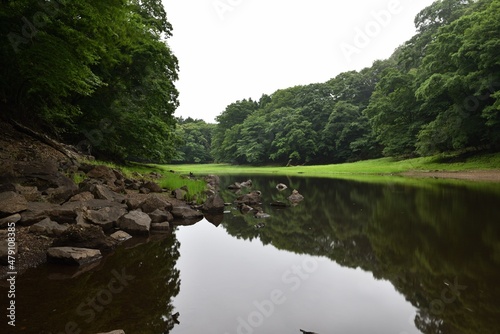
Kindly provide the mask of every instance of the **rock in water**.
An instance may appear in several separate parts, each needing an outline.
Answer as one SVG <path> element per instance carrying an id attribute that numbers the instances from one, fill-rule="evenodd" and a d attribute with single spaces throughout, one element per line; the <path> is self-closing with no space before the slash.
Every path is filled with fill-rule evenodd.
<path id="1" fill-rule="evenodd" d="M 289 201 L 295 204 L 296 204 L 304 199 L 304 198 L 297 190 L 293 190 L 291 195 L 288 197 Z"/>
<path id="2" fill-rule="evenodd" d="M 140 211 L 131 211 L 119 218 L 118 223 L 118 227 L 128 233 L 133 234 L 149 234 L 151 222 L 151 218 L 145 213 Z"/>
<path id="3" fill-rule="evenodd" d="M 100 251 L 95 249 L 80 248 L 72 247 L 53 247 L 48 249 L 47 254 L 47 258 L 50 262 L 66 264 L 73 265 L 82 265 L 90 263 L 99 260 L 102 256 Z"/>
<path id="4" fill-rule="evenodd" d="M 216 193 L 216 194 L 213 195 L 207 198 L 207 199 L 203 205 L 202 210 L 205 211 L 212 213 L 223 213 L 224 211 L 225 204 L 223 200 L 220 196 L 220 195 Z"/>

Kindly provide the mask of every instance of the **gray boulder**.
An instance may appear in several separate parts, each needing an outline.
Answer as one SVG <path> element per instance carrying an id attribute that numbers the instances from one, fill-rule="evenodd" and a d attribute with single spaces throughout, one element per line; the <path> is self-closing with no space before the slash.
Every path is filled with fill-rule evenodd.
<path id="1" fill-rule="evenodd" d="M 203 203 L 202 210 L 204 211 L 212 213 L 223 213 L 224 211 L 225 204 L 223 200 L 218 193 L 217 193 L 208 197 L 204 204 Z"/>
<path id="2" fill-rule="evenodd" d="M 3 213 L 12 214 L 16 213 L 21 212 L 27 209 L 28 205 L 27 200 L 23 196 L 12 191 L 8 191 L 6 192 L 0 193 L 0 212 Z"/>
<path id="3" fill-rule="evenodd" d="M 149 234 L 151 223 L 151 219 L 146 213 L 139 211 L 135 210 L 128 213 L 119 218 L 118 223 L 118 227 L 128 233 L 133 234 Z"/>
<path id="4" fill-rule="evenodd" d="M 105 230 L 108 230 L 114 227 L 116 223 L 120 217 L 127 213 L 126 209 L 122 207 L 105 207 L 98 210 L 90 210 L 86 211 L 86 219 L 88 223 L 94 224 L 100 226 Z"/>
<path id="5" fill-rule="evenodd" d="M 94 249 L 71 247 L 50 247 L 47 252 L 47 261 L 54 263 L 58 263 L 72 265 L 83 265 L 99 260 L 102 256 L 101 251 Z"/>
<path id="6" fill-rule="evenodd" d="M 118 241 L 104 234 L 103 230 L 99 226 L 93 225 L 84 226 L 80 225 L 72 225 L 67 229 L 53 242 L 53 247 L 60 247 L 71 246 L 83 248 L 98 249 L 101 251 L 106 252 L 113 250 L 118 243 Z"/>
<path id="7" fill-rule="evenodd" d="M 172 204 L 165 199 L 157 195 L 152 194 L 148 196 L 147 196 L 145 200 L 139 205 L 139 207 L 143 212 L 148 213 L 154 212 L 154 211 L 158 209 L 159 210 L 170 211 L 172 208 Z"/>
<path id="8" fill-rule="evenodd" d="M 173 221 L 174 217 L 173 216 L 170 212 L 162 210 L 156 209 L 156 210 L 147 214 L 150 216 L 152 224 L 156 224 L 165 222 L 169 222 Z"/>
<path id="9" fill-rule="evenodd" d="M 53 222 L 50 218 L 46 218 L 41 221 L 31 226 L 30 225 L 29 232 L 36 234 L 39 234 L 49 236 L 58 236 L 60 235 L 69 228 L 69 224 L 64 224 L 62 225 L 54 221 Z"/>

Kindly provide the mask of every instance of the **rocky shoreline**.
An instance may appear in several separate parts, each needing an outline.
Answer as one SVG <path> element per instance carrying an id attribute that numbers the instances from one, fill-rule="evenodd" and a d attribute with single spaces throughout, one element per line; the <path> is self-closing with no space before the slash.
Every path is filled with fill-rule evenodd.
<path id="1" fill-rule="evenodd" d="M 224 204 L 213 189 L 209 194 L 207 202 L 202 206 L 191 205 L 181 198 L 183 191 L 161 188 L 156 181 L 162 176 L 156 173 L 144 175 L 137 174 L 132 178 L 126 177 L 121 171 L 105 166 L 79 162 L 77 151 L 69 155 L 28 134 L 20 132 L 8 123 L 0 123 L 3 136 L 0 141 L 0 277 L 5 277 L 13 268 L 18 274 L 48 261 L 70 265 L 86 265 L 109 253 L 122 242 L 131 238 L 148 236 L 155 233 L 170 233 L 173 225 L 193 224 L 205 217 L 201 209 L 208 213 L 222 213 Z M 217 188 L 217 177 L 207 180 L 209 187 Z M 84 181 L 75 184 L 75 179 Z"/>

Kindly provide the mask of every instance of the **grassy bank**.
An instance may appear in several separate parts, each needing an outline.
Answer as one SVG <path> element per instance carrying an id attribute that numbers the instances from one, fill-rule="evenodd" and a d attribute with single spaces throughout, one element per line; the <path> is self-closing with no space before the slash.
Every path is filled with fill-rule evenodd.
<path id="1" fill-rule="evenodd" d="M 288 175 L 303 174 L 312 176 L 316 176 L 336 175 L 337 177 L 353 175 L 390 175 L 413 171 L 455 171 L 478 170 L 490 170 L 495 169 L 500 170 L 500 153 L 494 154 L 486 154 L 470 157 L 464 157 L 449 155 L 443 155 L 402 160 L 398 160 L 393 158 L 385 158 L 348 163 L 329 165 L 303 166 L 284 167 L 274 166 L 239 166 L 227 164 L 179 165 L 160 165 L 156 167 L 162 170 L 174 170 L 178 173 L 182 173 L 207 174 L 211 173 L 218 174 L 270 174 L 274 173 Z"/>

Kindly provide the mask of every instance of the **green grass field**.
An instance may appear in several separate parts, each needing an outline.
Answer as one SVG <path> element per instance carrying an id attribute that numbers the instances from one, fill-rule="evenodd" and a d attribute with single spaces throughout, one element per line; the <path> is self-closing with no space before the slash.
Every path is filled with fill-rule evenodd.
<path id="1" fill-rule="evenodd" d="M 500 169 L 500 153 L 486 154 L 465 158 L 457 156 L 443 155 L 402 160 L 398 160 L 393 158 L 385 158 L 348 163 L 328 165 L 304 166 L 283 167 L 275 166 L 241 166 L 226 164 L 156 165 L 155 167 L 164 170 L 173 170 L 177 173 L 186 174 L 191 172 L 195 174 L 269 174 L 298 175 L 302 174 L 310 176 L 320 176 L 335 175 L 335 177 L 359 175 L 392 175 L 410 171 L 449 171 L 482 170 Z"/>

